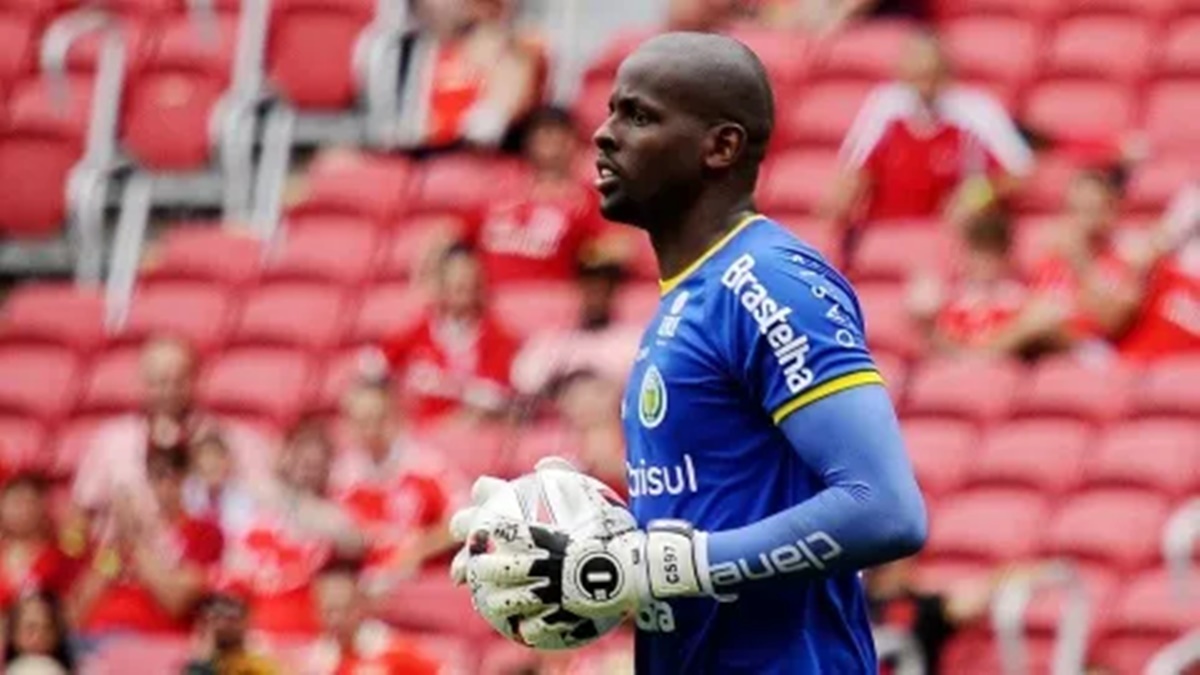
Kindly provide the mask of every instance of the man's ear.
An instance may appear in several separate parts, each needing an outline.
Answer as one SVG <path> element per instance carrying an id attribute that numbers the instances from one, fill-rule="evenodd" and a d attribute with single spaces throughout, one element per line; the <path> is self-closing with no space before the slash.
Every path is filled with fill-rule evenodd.
<path id="1" fill-rule="evenodd" d="M 709 133 L 709 139 L 707 151 L 705 158 L 705 164 L 708 169 L 719 170 L 729 169 L 737 163 L 746 149 L 747 133 L 744 127 L 739 124 L 731 122 L 723 122 L 712 128 Z"/>

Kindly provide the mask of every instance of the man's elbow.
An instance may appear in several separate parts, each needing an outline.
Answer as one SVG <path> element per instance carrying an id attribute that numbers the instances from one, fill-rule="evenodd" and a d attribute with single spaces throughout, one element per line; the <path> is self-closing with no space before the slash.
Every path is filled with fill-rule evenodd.
<path id="1" fill-rule="evenodd" d="M 917 554 L 923 549 L 928 538 L 928 516 L 924 499 L 917 489 L 911 494 L 899 499 L 881 514 L 886 524 L 883 530 L 879 549 L 887 552 L 888 561 L 904 558 Z"/>

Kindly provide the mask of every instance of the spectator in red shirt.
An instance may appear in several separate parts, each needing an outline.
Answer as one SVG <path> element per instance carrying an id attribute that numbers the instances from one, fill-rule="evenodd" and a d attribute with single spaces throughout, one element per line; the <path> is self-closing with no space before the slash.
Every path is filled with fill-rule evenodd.
<path id="1" fill-rule="evenodd" d="M 461 489 L 454 475 L 437 459 L 437 455 L 420 446 L 405 432 L 395 413 L 395 405 L 386 382 L 361 381 L 348 392 L 343 403 L 343 418 L 351 441 L 340 450 L 333 464 L 331 482 L 340 502 L 355 519 L 370 541 L 370 550 L 363 577 L 376 591 L 416 572 L 423 564 L 449 549 L 453 543 L 449 536 L 448 521 L 455 493 Z"/>
<path id="2" fill-rule="evenodd" d="M 188 517 L 182 502 L 182 486 L 188 470 L 188 456 L 185 448 L 177 446 L 172 448 L 157 448 L 147 453 L 145 470 L 155 499 L 152 511 L 139 511 L 131 499 L 118 496 L 110 505 L 113 529 L 110 535 L 95 543 L 86 569 L 73 589 L 71 612 L 81 630 L 93 636 L 131 631 L 147 633 L 183 633 L 189 630 L 192 610 L 207 588 L 209 570 L 220 561 L 223 547 L 223 535 L 213 522 Z"/>
<path id="3" fill-rule="evenodd" d="M 488 311 L 484 277 L 478 256 L 468 247 L 456 244 L 441 257 L 434 287 L 431 308 L 414 329 L 385 341 L 383 350 L 391 370 L 399 384 L 410 418 L 419 425 L 456 415 L 476 416 L 498 414 L 505 410 L 511 395 L 509 380 L 512 361 L 519 345 Z"/>
<path id="4" fill-rule="evenodd" d="M 441 663 L 411 641 L 396 633 L 385 624 L 368 618 L 367 600 L 352 569 L 332 568 L 323 573 L 314 587 L 324 632 L 309 661 L 318 675 L 354 675 L 360 673 L 376 673 L 380 675 L 437 675 L 441 669 Z"/>
<path id="5" fill-rule="evenodd" d="M 838 222 L 849 224 L 870 224 L 882 221 L 943 216 L 962 225 L 1012 191 L 1018 179 L 1031 171 L 1033 155 L 1000 103 L 986 93 L 953 84 L 950 65 L 937 38 L 930 33 L 915 37 L 904 53 L 899 82 L 881 85 L 870 95 L 857 116 L 841 148 L 845 171 L 837 182 L 826 215 Z"/>
<path id="6" fill-rule="evenodd" d="M 46 485 L 42 477 L 31 473 L 20 473 L 8 480 L 0 493 L 0 607 L 6 607 L 23 593 L 46 591 L 60 595 L 67 590 L 74 567 L 73 562 L 61 549 L 55 535 L 56 529 L 49 514 L 46 496 Z"/>
<path id="7" fill-rule="evenodd" d="M 42 591 L 33 591 L 22 595 L 6 610 L 3 622 L 5 637 L 2 645 L 4 654 L 0 671 L 14 674 L 18 672 L 51 674 L 60 672 L 64 674 L 75 672 L 75 659 L 71 649 L 69 629 L 57 598 L 53 594 Z"/>
<path id="8" fill-rule="evenodd" d="M 221 586 L 248 599 L 251 610 L 251 624 L 255 629 L 271 634 L 310 637 L 318 632 L 317 616 L 312 603 L 312 583 L 321 569 L 333 559 L 361 559 L 367 551 L 367 541 L 351 516 L 330 496 L 329 484 L 333 446 L 324 425 L 312 420 L 302 420 L 289 433 L 278 461 L 276 478 L 255 487 L 255 502 L 240 531 L 229 533 L 230 549 L 224 560 Z"/>

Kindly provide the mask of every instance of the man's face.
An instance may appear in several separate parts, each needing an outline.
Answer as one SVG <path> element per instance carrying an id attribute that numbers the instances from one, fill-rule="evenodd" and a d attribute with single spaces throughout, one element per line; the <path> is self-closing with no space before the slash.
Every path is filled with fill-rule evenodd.
<path id="1" fill-rule="evenodd" d="M 593 140 L 599 152 L 597 167 L 599 175 L 596 186 L 601 195 L 601 211 L 607 219 L 651 230 L 660 217 L 682 210 L 698 191 L 703 177 L 705 142 L 708 126 L 670 96 L 670 63 L 658 60 L 652 52 L 638 52 L 625 61 L 620 68 L 609 104 L 610 115 L 595 133 Z"/>
<path id="2" fill-rule="evenodd" d="M 46 523 L 46 505 L 41 491 L 29 483 L 10 486 L 0 497 L 0 529 L 5 534 L 12 537 L 26 537 L 36 534 Z"/>
<path id="3" fill-rule="evenodd" d="M 454 255 L 444 263 L 440 274 L 438 290 L 438 304 L 442 313 L 452 317 L 463 318 L 473 318 L 481 312 L 483 305 L 483 279 L 482 270 L 477 259 L 467 255 Z"/>
<path id="4" fill-rule="evenodd" d="M 345 405 L 345 416 L 359 443 L 367 449 L 386 451 L 391 441 L 392 422 L 391 415 L 391 400 L 382 392 L 373 388 L 364 388 L 351 393 Z"/>
<path id="5" fill-rule="evenodd" d="M 145 388 L 146 406 L 151 413 L 173 417 L 181 415 L 191 403 L 193 387 L 193 364 L 191 356 L 185 349 L 173 344 L 165 343 L 149 347 L 143 361 L 143 383 Z"/>
<path id="6" fill-rule="evenodd" d="M 901 64 L 901 79 L 914 88 L 923 101 L 928 105 L 933 105 L 949 79 L 948 65 L 940 48 L 935 42 L 927 39 L 920 39 L 909 45 Z"/>
<path id="7" fill-rule="evenodd" d="M 1088 176 L 1081 176 L 1074 181 L 1067 194 L 1067 210 L 1075 221 L 1075 225 L 1090 235 L 1101 234 L 1108 230 L 1117 217 L 1116 197 L 1111 189 L 1101 180 Z"/>
<path id="8" fill-rule="evenodd" d="M 575 158 L 577 140 L 573 129 L 563 125 L 553 124 L 543 124 L 532 131 L 526 143 L 525 152 L 527 160 L 537 171 L 564 175 L 569 173 Z"/>
<path id="9" fill-rule="evenodd" d="M 294 441 L 286 451 L 283 468 L 284 480 L 294 487 L 318 495 L 323 494 L 330 467 L 330 449 L 325 446 L 323 441 L 315 438 L 302 438 Z"/>
<path id="10" fill-rule="evenodd" d="M 183 471 L 164 462 L 156 462 L 147 467 L 147 477 L 159 508 L 166 512 L 171 513 L 178 511 L 182 502 L 182 488 L 184 477 Z"/>

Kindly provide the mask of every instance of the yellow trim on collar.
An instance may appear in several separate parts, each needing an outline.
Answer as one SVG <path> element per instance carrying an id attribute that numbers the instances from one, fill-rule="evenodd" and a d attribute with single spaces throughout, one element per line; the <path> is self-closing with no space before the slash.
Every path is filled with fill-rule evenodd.
<path id="1" fill-rule="evenodd" d="M 748 225 L 762 216 L 760 214 L 754 213 L 745 217 L 740 221 L 727 233 L 705 251 L 702 255 L 680 272 L 669 279 L 659 281 L 661 295 L 665 295 L 671 292 L 691 274 L 696 271 L 699 267 L 727 244 Z"/>
<path id="2" fill-rule="evenodd" d="M 794 398 L 780 406 L 771 416 L 777 425 L 790 414 L 812 403 L 844 390 L 869 384 L 885 384 L 882 377 L 876 370 L 867 370 L 854 372 L 838 377 L 800 394 Z"/>

